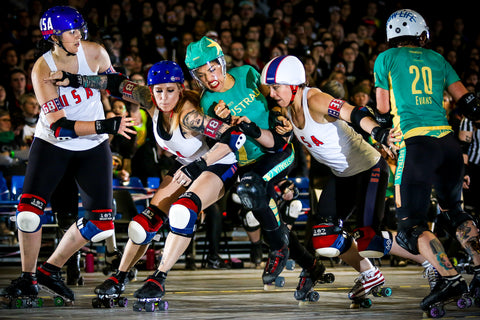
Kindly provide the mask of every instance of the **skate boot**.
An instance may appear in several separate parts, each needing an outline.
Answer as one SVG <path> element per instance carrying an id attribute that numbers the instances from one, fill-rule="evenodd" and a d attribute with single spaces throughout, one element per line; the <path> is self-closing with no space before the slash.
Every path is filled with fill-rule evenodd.
<path id="1" fill-rule="evenodd" d="M 471 282 L 469 286 L 470 295 L 474 300 L 476 306 L 480 308 L 480 266 L 478 266 L 474 268 L 474 274 Z"/>
<path id="2" fill-rule="evenodd" d="M 300 278 L 296 290 L 294 294 L 295 299 L 304 302 L 316 302 L 319 300 L 319 296 L 318 292 L 314 291 L 313 288 L 316 283 L 333 283 L 335 278 L 332 273 L 325 273 L 325 266 L 319 260 L 315 260 L 314 266 L 309 269 L 303 269 L 299 277 Z"/>
<path id="3" fill-rule="evenodd" d="M 440 275 L 436 269 L 436 268 L 431 265 L 431 264 L 427 262 L 426 264 L 422 264 L 422 266 L 424 266 L 423 276 L 425 279 L 426 277 L 429 283 L 430 289 L 432 291 L 436 284 L 439 280 L 441 276 Z"/>
<path id="4" fill-rule="evenodd" d="M 255 265 L 253 266 L 258 267 L 261 265 L 263 258 L 263 246 L 262 241 L 259 241 L 255 243 L 251 243 L 251 248 L 250 252 L 251 262 Z"/>
<path id="5" fill-rule="evenodd" d="M 72 255 L 67 262 L 67 285 L 77 285 L 81 286 L 84 284 L 84 280 L 80 272 L 80 251 L 78 251 Z"/>
<path id="6" fill-rule="evenodd" d="M 22 308 L 43 307 L 43 299 L 38 297 L 39 290 L 36 277 L 30 273 L 23 272 L 20 277 L 11 281 L 11 285 L 1 290 L 0 297 L 4 297 L 6 301 L 2 301 L 2 304 L 5 304 L 7 308 L 15 308 L 19 309 Z"/>
<path id="7" fill-rule="evenodd" d="M 157 308 L 164 311 L 168 309 L 168 302 L 161 299 L 165 294 L 165 290 L 164 285 L 167 275 L 166 273 L 157 270 L 153 275 L 149 276 L 143 286 L 136 291 L 135 291 L 134 296 L 137 300 L 133 306 L 133 311 L 140 311 L 144 310 L 147 312 L 153 312 Z"/>
<path id="8" fill-rule="evenodd" d="M 73 291 L 65 285 L 64 280 L 61 276 L 61 271 L 49 271 L 45 265 L 40 265 L 37 269 L 36 275 L 40 288 L 53 296 L 55 306 L 72 305 L 75 299 L 75 296 Z"/>
<path id="9" fill-rule="evenodd" d="M 225 262 L 220 256 L 216 255 L 211 256 L 209 255 L 206 260 L 207 263 L 206 264 L 207 268 L 212 269 L 230 269 L 230 265 L 226 263 Z"/>
<path id="10" fill-rule="evenodd" d="M 391 296 L 392 292 L 391 288 L 387 287 L 381 287 L 385 282 L 384 276 L 381 272 L 376 266 L 366 271 L 362 272 L 356 280 L 354 285 L 348 294 L 348 296 L 352 301 L 350 308 L 354 309 L 361 308 L 367 308 L 371 307 L 372 303 L 371 299 L 367 297 L 368 293 L 378 297 L 382 296 L 385 297 Z"/>
<path id="11" fill-rule="evenodd" d="M 421 309 L 426 312 L 427 316 L 434 318 L 439 318 L 445 315 L 444 305 L 450 302 L 456 302 L 457 308 L 462 309 L 472 306 L 473 302 L 469 295 L 468 286 L 466 282 L 461 275 L 457 275 L 450 278 L 441 277 L 429 295 L 424 298 L 420 305 Z"/>
<path id="12" fill-rule="evenodd" d="M 364 227 L 353 229 L 353 236 L 357 243 L 358 249 L 360 256 L 367 258 L 381 258 L 385 255 L 389 253 L 392 247 L 393 243 L 393 238 L 391 233 L 387 231 L 382 231 L 380 236 L 376 234 L 372 227 L 368 226 Z"/>
<path id="13" fill-rule="evenodd" d="M 105 258 L 105 262 L 106 266 L 102 269 L 102 272 L 106 275 L 107 275 L 118 270 L 121 261 L 122 255 L 121 251 L 115 250 L 111 252 L 106 252 Z"/>
<path id="14" fill-rule="evenodd" d="M 263 273 L 262 278 L 264 285 L 264 290 L 270 290 L 276 287 L 282 287 L 285 285 L 285 281 L 284 277 L 279 276 L 285 267 L 288 260 L 289 254 L 289 249 L 287 245 L 284 245 L 281 249 L 277 250 L 270 251 Z"/>
<path id="15" fill-rule="evenodd" d="M 95 308 L 99 308 L 103 305 L 107 308 L 111 308 L 115 305 L 118 305 L 120 307 L 126 307 L 128 303 L 128 299 L 124 297 L 121 297 L 121 295 L 125 290 L 126 285 L 129 280 L 127 272 L 118 271 L 116 274 L 112 274 L 112 276 L 96 287 L 94 291 L 97 295 L 97 297 L 92 299 L 92 306 Z"/>

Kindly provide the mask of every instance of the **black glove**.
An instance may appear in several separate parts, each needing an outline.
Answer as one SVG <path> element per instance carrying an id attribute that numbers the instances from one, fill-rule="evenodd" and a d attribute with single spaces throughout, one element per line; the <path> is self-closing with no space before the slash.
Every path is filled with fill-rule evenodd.
<path id="1" fill-rule="evenodd" d="M 378 142 L 386 146 L 388 146 L 388 136 L 391 128 L 374 127 L 370 135 Z"/>
<path id="2" fill-rule="evenodd" d="M 255 139 L 259 138 L 261 135 L 261 130 L 255 123 L 251 122 L 250 123 L 244 122 L 242 122 L 237 125 L 240 130 L 248 136 Z"/>
<path id="3" fill-rule="evenodd" d="M 200 174 L 207 169 L 207 165 L 206 161 L 202 158 L 199 158 L 189 164 L 185 166 L 180 169 L 184 174 L 190 178 L 192 182 L 196 179 L 197 179 Z"/>
<path id="4" fill-rule="evenodd" d="M 69 85 L 68 86 L 76 88 L 82 87 L 84 82 L 83 79 L 82 75 L 78 74 L 74 74 L 64 71 L 62 71 L 62 78 L 57 81 L 63 81 L 66 79 L 70 80 L 69 81 Z"/>
<path id="5" fill-rule="evenodd" d="M 122 118 L 121 116 L 111 118 L 102 120 L 96 120 L 95 123 L 95 129 L 97 134 L 102 134 L 106 133 L 111 134 L 116 134 L 119 130 Z"/>

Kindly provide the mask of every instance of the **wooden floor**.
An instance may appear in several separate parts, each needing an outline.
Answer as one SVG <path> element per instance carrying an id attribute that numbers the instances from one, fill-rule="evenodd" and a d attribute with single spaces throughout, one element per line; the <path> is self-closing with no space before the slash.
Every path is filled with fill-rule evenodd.
<path id="1" fill-rule="evenodd" d="M 0 309 L 0 319 L 51 319 L 58 318 L 81 319 L 149 319 L 153 318 L 164 319 L 347 319 L 400 319 L 404 320 L 421 319 L 423 314 L 419 307 L 420 300 L 429 292 L 427 281 L 422 276 L 422 267 L 410 265 L 406 267 L 395 267 L 385 266 L 381 268 L 387 281 L 387 285 L 394 291 L 391 297 L 373 297 L 373 306 L 368 309 L 349 309 L 350 303 L 346 294 L 353 284 L 356 274 L 351 268 L 343 266 L 327 267 L 327 272 L 334 272 L 336 279 L 334 283 L 318 285 L 316 289 L 320 294 L 320 301 L 301 306 L 293 297 L 300 269 L 286 270 L 282 274 L 286 280 L 285 287 L 274 291 L 264 291 L 261 279 L 262 270 L 249 268 L 228 270 L 214 270 L 200 269 L 193 271 L 186 271 L 180 266 L 169 273 L 166 285 L 167 294 L 165 298 L 169 303 L 169 310 L 150 313 L 132 311 L 133 292 L 141 286 L 143 281 L 151 272 L 140 271 L 136 280 L 128 285 L 125 295 L 129 300 L 128 306 L 124 308 L 119 307 L 95 309 L 91 307 L 91 300 L 95 296 L 92 289 L 106 278 L 101 272 L 84 274 L 85 285 L 74 288 L 76 299 L 74 306 L 64 307 L 55 307 L 51 298 L 42 291 L 40 295 L 46 300 L 43 308 L 25 309 Z M 445 319 L 460 318 L 480 319 L 480 308 L 474 307 L 464 310 L 459 310 L 453 305 L 448 305 Z M 19 275 L 19 267 L 0 267 L 0 287 L 9 285 L 11 279 Z M 466 281 L 471 281 L 471 275 L 465 274 Z"/>

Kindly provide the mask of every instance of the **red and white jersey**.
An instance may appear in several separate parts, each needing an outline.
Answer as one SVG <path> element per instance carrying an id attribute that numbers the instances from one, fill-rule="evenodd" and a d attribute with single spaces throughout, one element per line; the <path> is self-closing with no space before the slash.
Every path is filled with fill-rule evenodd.
<path id="1" fill-rule="evenodd" d="M 310 88 L 305 88 L 303 92 L 302 105 L 305 117 L 305 125 L 303 129 L 297 128 L 293 123 L 290 110 L 288 116 L 292 123 L 295 134 L 297 138 L 306 148 L 315 159 L 329 167 L 336 176 L 343 177 L 348 177 L 369 169 L 377 163 L 381 156 L 369 143 L 346 122 L 341 120 L 325 123 L 319 123 L 313 120 L 310 114 L 308 106 L 307 94 Z"/>
<path id="2" fill-rule="evenodd" d="M 207 136 L 199 135 L 195 137 L 185 138 L 181 131 L 180 126 L 176 128 L 171 136 L 167 139 L 162 137 L 167 135 L 164 130 L 161 123 L 159 124 L 158 119 L 161 114 L 160 110 L 156 109 L 152 118 L 155 138 L 158 145 L 163 149 L 177 156 L 176 160 L 184 165 L 189 164 L 203 155 L 210 149 L 206 142 Z M 234 152 L 231 152 L 218 161 L 214 164 L 232 164 L 237 162 Z"/>
<path id="3" fill-rule="evenodd" d="M 88 88 L 58 87 L 59 100 L 63 104 L 67 120 L 91 121 L 103 119 L 105 118 L 103 106 L 101 102 L 100 90 Z M 76 138 L 63 141 L 58 141 L 53 134 L 44 112 L 40 113 L 39 121 L 36 127 L 35 136 L 55 145 L 61 148 L 76 151 L 87 150 L 97 146 L 109 137 L 107 134 L 97 134 L 82 136 Z M 88 65 L 83 48 L 80 44 L 77 57 L 79 68 L 77 73 L 83 75 L 96 75 L 97 73 L 93 72 Z M 52 72 L 58 71 L 50 50 L 42 56 Z"/>

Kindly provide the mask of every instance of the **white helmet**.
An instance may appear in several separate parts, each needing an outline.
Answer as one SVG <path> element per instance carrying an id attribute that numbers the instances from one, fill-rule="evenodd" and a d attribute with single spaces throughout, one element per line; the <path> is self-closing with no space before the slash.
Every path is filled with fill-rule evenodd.
<path id="1" fill-rule="evenodd" d="M 427 25 L 424 19 L 420 14 L 413 10 L 407 9 L 401 9 L 391 14 L 387 21 L 386 25 L 386 29 L 387 39 L 389 41 L 394 38 L 404 36 L 413 36 L 418 37 L 422 35 L 422 33 L 426 32 L 427 40 L 429 37 L 429 30 Z"/>
<path id="2" fill-rule="evenodd" d="M 290 55 L 280 56 L 276 57 L 269 61 L 262 71 L 261 78 L 261 83 L 265 85 L 280 84 L 288 85 L 292 85 L 296 86 L 304 84 L 306 81 L 305 69 L 303 64 L 297 57 Z"/>

